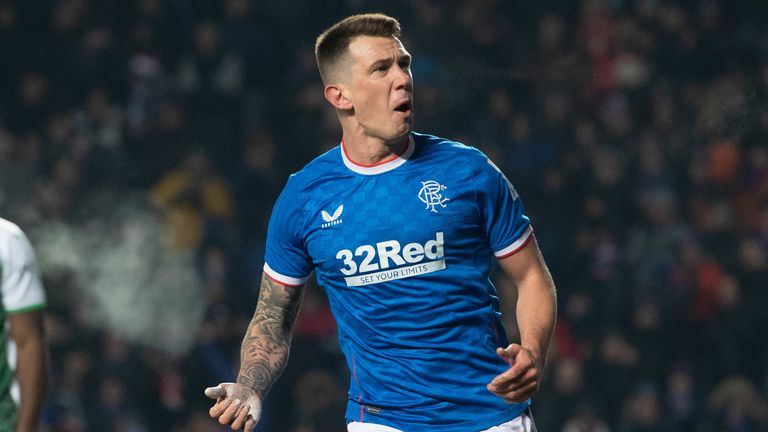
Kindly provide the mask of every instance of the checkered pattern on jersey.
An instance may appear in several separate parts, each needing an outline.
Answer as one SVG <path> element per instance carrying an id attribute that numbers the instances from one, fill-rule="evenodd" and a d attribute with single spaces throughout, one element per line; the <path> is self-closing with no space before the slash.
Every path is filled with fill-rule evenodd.
<path id="1" fill-rule="evenodd" d="M 427 218 L 439 216 L 424 209 L 424 204 L 417 198 L 421 185 L 419 179 L 397 173 L 386 173 L 378 176 L 361 176 L 355 179 L 347 190 L 338 191 L 326 207 L 333 209 L 343 204 L 344 210 L 341 218 L 344 223 L 327 228 L 331 232 L 330 236 L 322 236 L 332 250 L 349 249 L 353 250 L 359 246 L 388 240 L 411 241 L 425 241 L 435 234 L 430 232 Z"/>

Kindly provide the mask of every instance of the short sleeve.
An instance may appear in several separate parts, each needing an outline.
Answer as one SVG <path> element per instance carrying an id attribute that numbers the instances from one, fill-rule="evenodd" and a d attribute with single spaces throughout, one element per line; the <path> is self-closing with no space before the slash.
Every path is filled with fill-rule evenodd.
<path id="1" fill-rule="evenodd" d="M 304 217 L 303 204 L 297 186 L 295 176 L 292 175 L 280 195 L 273 209 L 268 228 L 265 257 L 264 273 L 271 279 L 283 285 L 290 286 L 299 286 L 305 283 L 313 268 L 311 259 L 306 249 L 302 231 Z"/>
<path id="2" fill-rule="evenodd" d="M 20 229 L 6 221 L 3 221 L 3 230 L 0 248 L 0 270 L 2 277 L 0 281 L 2 292 L 2 304 L 5 311 L 10 314 L 21 313 L 44 308 L 46 304 L 45 293 L 40 278 L 36 258 L 30 242 Z"/>
<path id="3" fill-rule="evenodd" d="M 495 164 L 486 157 L 485 162 L 480 164 L 476 177 L 478 188 L 477 199 L 484 231 L 495 256 L 500 259 L 512 255 L 524 246 L 531 237 L 532 231 L 529 219 L 523 212 L 523 205 L 521 199 L 511 183 Z"/>

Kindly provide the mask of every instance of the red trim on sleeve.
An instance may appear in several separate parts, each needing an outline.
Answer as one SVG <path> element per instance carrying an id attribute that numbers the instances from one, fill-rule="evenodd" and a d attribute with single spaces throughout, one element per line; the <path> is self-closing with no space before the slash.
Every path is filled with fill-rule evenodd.
<path id="1" fill-rule="evenodd" d="M 508 257 L 516 253 L 526 246 L 530 241 L 533 237 L 533 233 L 532 232 L 520 246 L 504 255 L 495 257 L 500 260 Z"/>
<path id="2" fill-rule="evenodd" d="M 294 285 L 286 283 L 283 281 L 281 281 L 273 277 L 266 272 L 263 273 L 272 281 L 284 286 L 292 288 L 297 288 L 301 286 L 302 285 Z"/>

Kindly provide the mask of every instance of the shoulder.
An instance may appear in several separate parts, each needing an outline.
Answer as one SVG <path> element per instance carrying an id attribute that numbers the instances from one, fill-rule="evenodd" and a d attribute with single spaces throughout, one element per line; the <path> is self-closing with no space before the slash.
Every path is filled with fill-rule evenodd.
<path id="1" fill-rule="evenodd" d="M 0 242 L 6 242 L 22 240 L 26 237 L 23 232 L 17 225 L 12 222 L 2 218 L 0 218 Z"/>
<path id="2" fill-rule="evenodd" d="M 307 185 L 319 180 L 325 178 L 330 174 L 339 170 L 341 165 L 340 146 L 335 146 L 306 164 L 302 169 L 292 174 L 289 178 L 289 184 L 292 183 L 300 190 Z"/>
<path id="3" fill-rule="evenodd" d="M 432 135 L 413 132 L 413 135 L 416 146 L 420 156 L 425 157 L 443 159 L 466 165 L 468 164 L 472 167 L 488 165 L 489 161 L 488 157 L 480 150 L 475 147 L 456 141 Z"/>
<path id="4" fill-rule="evenodd" d="M 282 211 L 291 211 L 304 209 L 318 198 L 337 193 L 337 189 L 328 187 L 329 182 L 333 180 L 348 177 L 343 168 L 340 154 L 341 148 L 337 146 L 311 161 L 298 171 L 291 174 L 285 184 L 280 195 L 279 206 Z"/>
<path id="5" fill-rule="evenodd" d="M 11 265 L 15 263 L 22 263 L 28 261 L 32 255 L 30 243 L 23 231 L 15 224 L 5 219 L 0 218 L 0 267 L 3 265 Z"/>

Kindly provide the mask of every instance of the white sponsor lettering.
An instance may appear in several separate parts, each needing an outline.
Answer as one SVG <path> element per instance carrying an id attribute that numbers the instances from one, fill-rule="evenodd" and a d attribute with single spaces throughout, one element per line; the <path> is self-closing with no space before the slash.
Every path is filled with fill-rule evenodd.
<path id="1" fill-rule="evenodd" d="M 424 252 L 427 258 L 431 259 L 435 259 L 444 256 L 443 245 L 444 247 L 443 238 L 443 232 L 438 232 L 436 236 L 436 240 L 431 240 L 426 243 L 424 247 Z"/>
<path id="2" fill-rule="evenodd" d="M 403 249 L 403 257 L 406 262 L 411 263 L 417 263 L 423 259 L 424 251 L 424 247 L 417 243 L 408 243 Z"/>
<path id="3" fill-rule="evenodd" d="M 349 249 L 343 249 L 337 252 L 336 258 L 342 261 L 343 266 L 340 270 L 345 277 L 348 286 L 358 286 L 403 278 L 445 269 L 444 250 L 444 237 L 442 232 L 437 232 L 434 239 L 423 244 L 417 243 L 408 243 L 403 246 L 396 240 L 390 240 L 379 242 L 374 245 L 362 245 L 356 248 L 354 253 Z M 363 258 L 358 261 L 354 258 Z"/>
<path id="4" fill-rule="evenodd" d="M 417 275 L 430 273 L 442 270 L 446 268 L 445 260 L 431 261 L 426 263 L 413 265 L 396 269 L 361 275 L 345 277 L 347 286 L 358 286 L 369 285 L 387 281 L 401 279 Z"/>
<path id="5" fill-rule="evenodd" d="M 377 249 L 382 269 L 389 268 L 389 258 L 397 265 L 405 265 L 405 260 L 397 254 L 400 252 L 400 243 L 394 240 L 377 243 Z"/>

